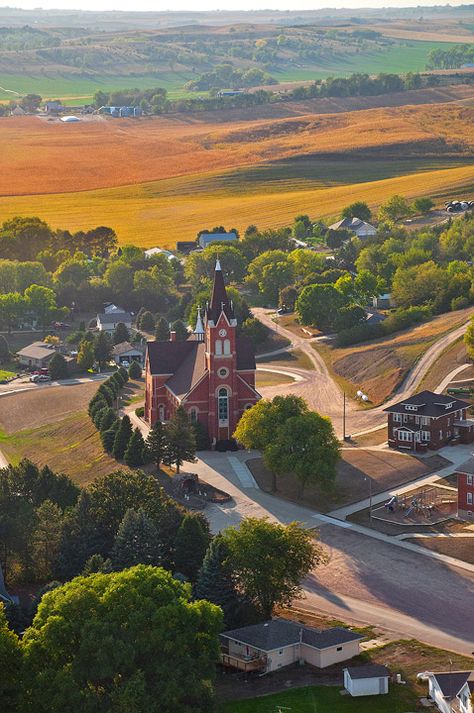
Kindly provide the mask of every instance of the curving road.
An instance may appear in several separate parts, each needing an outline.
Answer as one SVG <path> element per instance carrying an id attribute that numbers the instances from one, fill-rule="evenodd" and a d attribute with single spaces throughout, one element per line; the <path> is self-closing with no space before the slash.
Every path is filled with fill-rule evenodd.
<path id="1" fill-rule="evenodd" d="M 252 313 L 269 328 L 291 340 L 292 344 L 290 348 L 297 348 L 309 357 L 314 366 L 314 371 L 294 369 L 307 377 L 304 383 L 285 385 L 285 390 L 303 397 L 313 409 L 330 417 L 338 435 L 342 435 L 342 421 L 343 399 L 342 391 L 332 378 L 323 359 L 313 347 L 314 340 L 299 336 L 273 321 L 274 314 L 263 308 L 253 308 Z M 393 396 L 382 405 L 369 410 L 360 409 L 352 400 L 346 400 L 346 433 L 353 433 L 374 430 L 386 423 L 383 412 L 386 407 L 411 395 L 418 387 L 431 366 L 446 348 L 455 341 L 464 333 L 469 321 L 444 336 L 432 344 L 408 374 Z M 262 395 L 271 398 L 281 392 L 281 387 L 266 387 L 261 389 Z"/>

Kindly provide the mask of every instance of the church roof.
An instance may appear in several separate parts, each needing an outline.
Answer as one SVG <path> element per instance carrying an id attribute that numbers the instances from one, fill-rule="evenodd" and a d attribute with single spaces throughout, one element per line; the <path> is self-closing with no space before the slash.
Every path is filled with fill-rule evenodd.
<path id="1" fill-rule="evenodd" d="M 215 269 L 213 286 L 210 304 L 207 310 L 207 319 L 216 323 L 223 310 L 229 320 L 234 317 L 232 305 L 228 297 L 226 290 L 224 279 L 219 260 L 217 259 Z"/>
<path id="2" fill-rule="evenodd" d="M 191 340 L 185 341 L 151 341 L 147 343 L 147 348 L 150 366 L 150 372 L 154 375 L 170 375 L 175 373 L 177 365 L 182 363 L 186 359 L 190 353 L 196 353 L 199 342 Z"/>
<path id="3" fill-rule="evenodd" d="M 196 348 L 190 351 L 184 359 L 179 365 L 172 377 L 166 382 L 166 386 L 179 398 L 183 398 L 191 389 L 206 373 L 205 346 L 204 342 L 194 342 Z"/>
<path id="4" fill-rule="evenodd" d="M 236 340 L 237 362 L 237 370 L 256 370 L 256 365 L 254 351 L 251 341 L 246 337 L 242 336 L 238 336 Z"/>

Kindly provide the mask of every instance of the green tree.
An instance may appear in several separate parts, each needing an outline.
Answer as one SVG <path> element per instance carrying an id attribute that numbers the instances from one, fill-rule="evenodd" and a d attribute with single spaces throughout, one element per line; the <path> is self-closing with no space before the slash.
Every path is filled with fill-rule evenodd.
<path id="1" fill-rule="evenodd" d="M 130 507 L 126 512 L 119 527 L 111 554 L 111 558 L 114 569 L 119 570 L 134 566 L 138 564 L 160 565 L 162 555 L 158 532 L 153 522 L 146 514 L 143 509 L 135 510 Z"/>
<path id="2" fill-rule="evenodd" d="M 205 554 L 210 542 L 209 534 L 203 524 L 202 519 L 193 515 L 185 515 L 177 532 L 175 543 L 175 568 L 176 572 L 185 575 L 190 581 L 194 583 L 202 566 Z"/>
<path id="3" fill-rule="evenodd" d="M 315 412 L 308 412 L 288 419 L 277 428 L 272 441 L 266 447 L 264 453 L 264 460 L 267 467 L 279 474 L 294 473 L 300 482 L 303 489 L 308 482 L 327 487 L 333 485 L 336 475 L 336 467 L 340 457 L 340 445 L 329 418 L 321 416 Z"/>
<path id="4" fill-rule="evenodd" d="M 104 449 L 107 453 L 112 453 L 114 445 L 116 434 L 118 429 L 120 425 L 120 421 L 117 417 L 109 428 L 101 431 L 101 439 L 102 445 Z"/>
<path id="5" fill-rule="evenodd" d="M 232 571 L 228 563 L 229 551 L 226 541 L 218 534 L 212 540 L 206 552 L 194 589 L 194 599 L 203 599 L 221 607 L 224 615 L 224 623 L 225 629 L 232 629 L 242 625 L 242 618 L 244 602 L 242 597 L 238 592 L 234 583 Z"/>
<path id="6" fill-rule="evenodd" d="M 184 461 L 195 462 L 196 443 L 194 431 L 184 408 L 180 405 L 177 409 L 173 417 L 165 426 L 165 449 L 162 460 L 166 465 L 175 467 L 178 474 Z"/>
<path id="7" fill-rule="evenodd" d="M 4 364 L 10 361 L 11 357 L 10 351 L 8 343 L 6 339 L 3 335 L 0 335 L 0 364 Z"/>
<path id="8" fill-rule="evenodd" d="M 160 317 L 156 322 L 155 333 L 155 341 L 168 341 L 170 336 L 170 330 L 168 321 L 164 317 Z"/>
<path id="9" fill-rule="evenodd" d="M 68 378 L 69 374 L 68 366 L 65 357 L 61 353 L 57 352 L 51 357 L 48 368 L 50 377 L 54 381 Z"/>
<path id="10" fill-rule="evenodd" d="M 47 326 L 57 313 L 56 296 L 52 289 L 39 285 L 33 284 L 25 290 L 24 295 L 27 301 L 27 309 L 33 313 L 41 327 Z"/>
<path id="11" fill-rule="evenodd" d="M 83 339 L 79 345 L 77 358 L 77 362 L 78 366 L 81 370 L 87 371 L 93 368 L 95 358 L 94 351 L 94 347 L 92 343 L 88 340 Z"/>
<path id="12" fill-rule="evenodd" d="M 59 549 L 62 532 L 62 511 L 56 504 L 46 499 L 36 510 L 37 521 L 33 536 L 32 547 L 32 551 L 36 575 L 39 581 L 44 581 L 51 578 L 53 564 L 55 563 Z"/>
<path id="13" fill-rule="evenodd" d="M 265 252 L 254 259 L 250 264 L 248 268 L 248 274 L 246 281 L 256 286 L 263 295 L 270 301 L 276 304 L 278 299 L 279 290 L 288 285 L 293 283 L 294 273 L 293 263 L 288 259 L 288 254 L 280 250 L 274 250 Z"/>
<path id="14" fill-rule="evenodd" d="M 128 369 L 130 378 L 136 380 L 141 378 L 142 374 L 142 370 L 141 366 L 138 361 L 134 360 L 133 359 L 130 365 L 129 370 Z"/>
<path id="15" fill-rule="evenodd" d="M 140 330 L 151 333 L 155 328 L 155 320 L 152 313 L 146 309 L 142 314 L 140 318 L 138 326 Z"/>
<path id="16" fill-rule="evenodd" d="M 181 320 L 177 320 L 172 323 L 171 327 L 171 331 L 174 331 L 176 334 L 176 341 L 185 341 L 189 338 L 189 333 L 187 329 L 185 324 Z"/>
<path id="17" fill-rule="evenodd" d="M 108 334 L 104 331 L 100 331 L 96 336 L 94 342 L 94 356 L 99 365 L 99 368 L 102 369 L 107 363 L 111 359 L 112 351 L 112 342 Z"/>
<path id="18" fill-rule="evenodd" d="M 226 283 L 235 282 L 240 282 L 244 277 L 246 273 L 247 261 L 238 248 L 228 244 L 212 244 L 200 252 L 195 252 L 190 255 L 186 261 L 185 270 L 186 278 L 195 286 L 207 278 L 212 279 L 218 257 Z"/>
<path id="19" fill-rule="evenodd" d="M 145 446 L 148 458 L 159 468 L 165 452 L 165 430 L 163 425 L 160 420 L 157 420 L 151 429 L 146 440 Z"/>
<path id="20" fill-rule="evenodd" d="M 115 437 L 112 455 L 118 460 L 122 460 L 124 456 L 132 436 L 132 428 L 130 419 L 128 415 L 124 415 L 121 421 Z"/>
<path id="21" fill-rule="evenodd" d="M 109 573 L 113 571 L 112 563 L 109 558 L 105 559 L 102 555 L 98 554 L 94 554 L 89 557 L 84 566 L 82 573 L 83 576 L 88 576 L 92 574 L 99 573 Z"/>
<path id="22" fill-rule="evenodd" d="M 117 416 L 115 411 L 113 407 L 108 407 L 101 410 L 101 416 L 98 422 L 98 428 L 101 432 L 109 430 L 112 426 L 117 420 Z"/>
<path id="23" fill-rule="evenodd" d="M 447 288 L 448 282 L 447 274 L 443 268 L 435 264 L 434 261 L 427 261 L 420 265 L 416 265 L 406 268 L 399 267 L 395 273 L 392 284 L 392 295 L 397 304 L 402 307 L 407 307 L 417 305 L 421 305 L 435 299 Z"/>
<path id="24" fill-rule="evenodd" d="M 12 328 L 25 313 L 27 308 L 27 299 L 18 293 L 0 294 L 0 321 L 7 327 L 9 334 Z"/>
<path id="25" fill-rule="evenodd" d="M 5 612 L 4 605 L 0 602 L 0 665 L 2 673 L 0 680 L 0 698 L 3 713 L 16 713 L 18 709 L 18 702 L 19 696 L 22 686 L 22 649 L 20 640 L 16 634 L 9 629 Z"/>
<path id="26" fill-rule="evenodd" d="M 114 346 L 123 342 L 130 342 L 130 333 L 128 329 L 124 323 L 120 322 L 116 326 L 113 335 L 112 339 Z"/>
<path id="27" fill-rule="evenodd" d="M 380 206 L 378 215 L 379 221 L 395 222 L 401 219 L 408 217 L 412 214 L 412 209 L 407 200 L 402 195 L 394 195 Z"/>
<path id="28" fill-rule="evenodd" d="M 430 198 L 426 197 L 420 197 L 415 200 L 413 206 L 416 213 L 426 214 L 430 212 L 435 205 L 435 204 Z"/>
<path id="29" fill-rule="evenodd" d="M 349 205 L 344 208 L 341 213 L 341 218 L 351 218 L 355 217 L 366 222 L 370 221 L 372 217 L 372 213 L 367 203 L 361 201 L 357 201 Z"/>
<path id="30" fill-rule="evenodd" d="M 129 711 L 209 713 L 212 708 L 212 684 L 219 652 L 218 634 L 222 626 L 222 615 L 218 608 L 206 601 L 190 602 L 189 588 L 173 579 L 171 575 L 160 568 L 140 565 L 112 574 L 99 573 L 77 578 L 56 589 L 43 598 L 33 623 L 24 636 L 25 664 L 25 680 L 22 704 L 23 713 L 62 713 L 66 710 L 111 713 Z"/>
<path id="31" fill-rule="evenodd" d="M 297 314 L 302 323 L 308 325 L 313 325 L 318 328 L 324 330 L 332 327 L 337 311 L 347 304 L 347 299 L 335 286 L 328 284 L 313 284 L 305 287 L 296 301 L 295 308 Z"/>
<path id="32" fill-rule="evenodd" d="M 139 428 L 135 428 L 128 442 L 128 444 L 124 454 L 124 462 L 130 467 L 137 467 L 143 465 L 144 461 L 144 451 L 145 445 L 143 437 Z"/>
<path id="33" fill-rule="evenodd" d="M 464 343 L 466 346 L 466 350 L 469 357 L 474 362 L 474 315 L 471 319 L 464 336 Z"/>
<path id="34" fill-rule="evenodd" d="M 284 525 L 271 523 L 267 519 L 245 518 L 238 527 L 227 528 L 222 535 L 230 551 L 228 561 L 240 591 L 252 601 L 265 618 L 270 618 L 275 607 L 288 605 L 301 594 L 301 582 L 315 566 L 327 561 L 324 551 L 314 540 L 314 533 L 304 530 L 297 522 Z"/>
<path id="35" fill-rule="evenodd" d="M 242 324 L 241 331 L 242 335 L 246 336 L 250 340 L 255 347 L 261 344 L 266 340 L 269 334 L 268 328 L 258 319 L 253 317 L 248 319 Z"/>

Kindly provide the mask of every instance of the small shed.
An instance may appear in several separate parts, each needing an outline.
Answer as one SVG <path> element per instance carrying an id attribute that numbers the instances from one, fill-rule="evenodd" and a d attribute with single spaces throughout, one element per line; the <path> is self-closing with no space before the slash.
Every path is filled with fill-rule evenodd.
<path id="1" fill-rule="evenodd" d="M 367 664 L 354 667 L 349 667 L 344 669 L 344 687 L 352 697 L 360 696 L 377 695 L 389 693 L 389 686 L 390 672 L 385 666 L 378 664 Z"/>

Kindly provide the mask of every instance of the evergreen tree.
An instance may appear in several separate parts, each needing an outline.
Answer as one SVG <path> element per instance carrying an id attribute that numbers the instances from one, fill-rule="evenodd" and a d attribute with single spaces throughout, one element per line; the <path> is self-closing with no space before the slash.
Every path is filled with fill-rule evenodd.
<path id="1" fill-rule="evenodd" d="M 142 375 L 142 369 L 138 361 L 134 360 L 133 360 L 129 368 L 129 377 L 132 379 L 137 380 L 135 379 L 140 379 Z"/>
<path id="2" fill-rule="evenodd" d="M 120 375 L 123 380 L 123 384 L 127 383 L 129 379 L 128 371 L 122 366 L 120 366 L 116 373 Z"/>
<path id="3" fill-rule="evenodd" d="M 124 456 L 130 440 L 132 436 L 132 426 L 128 415 L 124 415 L 117 430 L 112 451 L 114 457 L 118 460 L 122 460 Z"/>
<path id="4" fill-rule="evenodd" d="M 3 335 L 0 335 L 0 363 L 3 364 L 10 361 L 10 352 L 8 343 L 6 339 Z"/>
<path id="5" fill-rule="evenodd" d="M 84 566 L 82 573 L 83 576 L 88 576 L 95 573 L 99 572 L 104 573 L 109 573 L 113 571 L 112 563 L 109 558 L 105 558 L 100 554 L 94 554 L 89 557 Z"/>
<path id="6" fill-rule="evenodd" d="M 165 430 L 161 421 L 157 420 L 148 435 L 145 446 L 147 451 L 147 455 L 151 462 L 155 463 L 157 468 L 159 468 L 164 454 L 165 446 Z"/>
<path id="7" fill-rule="evenodd" d="M 164 317 L 160 317 L 156 323 L 155 330 L 155 341 L 168 341 L 170 336 L 170 332 L 169 325 L 167 321 Z"/>
<path id="8" fill-rule="evenodd" d="M 107 453 L 112 453 L 114 445 L 116 434 L 118 429 L 120 425 L 120 421 L 117 417 L 108 430 L 101 431 L 101 439 L 102 445 L 104 449 Z"/>
<path id="9" fill-rule="evenodd" d="M 157 566 L 161 564 L 161 545 L 158 532 L 153 522 L 145 513 L 143 509 L 135 510 L 130 507 L 126 512 L 119 527 L 111 554 L 111 558 L 114 569 L 119 570 L 134 566 L 138 564 L 146 564 Z"/>
<path id="10" fill-rule="evenodd" d="M 144 461 L 144 453 L 145 443 L 143 437 L 139 428 L 136 428 L 133 432 L 125 451 L 124 458 L 126 464 L 130 467 L 137 467 L 143 465 Z"/>
<path id="11" fill-rule="evenodd" d="M 140 329 L 146 332 L 152 332 L 155 328 L 155 320 L 152 313 L 146 310 L 141 315 L 140 319 L 138 323 Z"/>
<path id="12" fill-rule="evenodd" d="M 112 352 L 112 342 L 108 334 L 104 331 L 100 331 L 97 335 L 94 342 L 94 354 L 95 358 L 99 365 L 101 370 L 111 358 Z"/>
<path id="13" fill-rule="evenodd" d="M 196 444 L 195 432 L 184 408 L 180 406 L 171 420 L 165 427 L 165 448 L 162 460 L 167 465 L 175 465 L 177 474 L 180 472 L 180 467 L 184 461 L 195 462 Z"/>
<path id="14" fill-rule="evenodd" d="M 172 323 L 171 327 L 172 331 L 176 332 L 176 341 L 185 341 L 189 338 L 189 333 L 186 326 L 183 321 L 177 320 Z"/>
<path id="15" fill-rule="evenodd" d="M 113 335 L 113 344 L 116 345 L 121 343 L 130 341 L 130 333 L 128 329 L 124 323 L 121 322 L 116 325 Z"/>
<path id="16" fill-rule="evenodd" d="M 117 417 L 115 412 L 113 408 L 109 407 L 100 411 L 100 417 L 101 418 L 97 417 L 98 422 L 97 426 L 100 431 L 107 431 L 112 425 L 116 421 Z"/>
<path id="17" fill-rule="evenodd" d="M 175 571 L 187 577 L 189 581 L 195 582 L 202 566 L 205 554 L 209 544 L 209 534 L 203 525 L 201 519 L 193 515 L 185 515 L 177 532 L 175 543 Z"/>
<path id="18" fill-rule="evenodd" d="M 94 352 L 94 348 L 91 342 L 85 339 L 83 339 L 80 343 L 78 350 L 77 361 L 78 366 L 81 370 L 88 371 L 93 367 L 95 359 Z"/>
<path id="19" fill-rule="evenodd" d="M 89 403 L 88 410 L 88 414 L 92 417 L 94 412 L 99 409 L 108 406 L 102 393 L 97 392 L 92 398 Z"/>
<path id="20" fill-rule="evenodd" d="M 0 697 L 2 713 L 15 713 L 18 709 L 17 707 L 19 695 L 22 688 L 21 676 L 22 660 L 22 650 L 20 641 L 17 635 L 9 629 L 5 612 L 1 603 L 0 606 L 0 663 L 2 674 L 0 678 Z"/>
<path id="21" fill-rule="evenodd" d="M 63 379 L 67 378 L 69 375 L 67 363 L 64 356 L 57 351 L 52 357 L 49 363 L 49 374 L 52 380 L 56 380 Z"/>
<path id="22" fill-rule="evenodd" d="M 194 590 L 195 599 L 204 599 L 221 607 L 224 614 L 225 629 L 231 629 L 243 625 L 242 616 L 245 602 L 239 594 L 233 582 L 231 569 L 227 562 L 229 551 L 225 542 L 218 534 L 211 542 L 205 555 Z"/>

